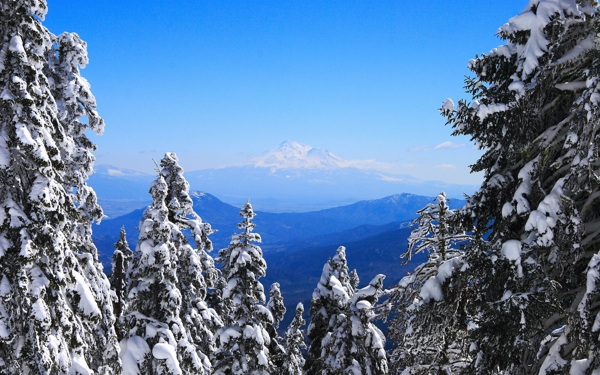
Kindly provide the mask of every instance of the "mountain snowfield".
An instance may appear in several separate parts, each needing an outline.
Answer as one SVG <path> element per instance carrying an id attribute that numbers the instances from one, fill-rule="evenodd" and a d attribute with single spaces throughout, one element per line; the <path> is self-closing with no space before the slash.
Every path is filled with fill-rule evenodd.
<path id="1" fill-rule="evenodd" d="M 294 141 L 285 141 L 280 144 L 278 148 L 270 150 L 259 156 L 252 158 L 248 161 L 240 165 L 245 166 L 251 166 L 276 169 L 325 169 L 348 168 L 354 168 L 366 170 L 375 170 L 382 167 L 382 163 L 378 163 L 370 160 L 346 160 L 330 152 L 329 150 L 317 148 Z"/>
<path id="2" fill-rule="evenodd" d="M 250 198 L 257 209 L 273 212 L 305 212 L 345 205 L 359 201 L 376 199 L 400 193 L 410 193 L 435 197 L 442 190 L 452 197 L 462 197 L 475 191 L 476 186 L 450 184 L 439 181 L 423 181 L 410 176 L 394 174 L 383 171 L 384 165 L 370 160 L 346 160 L 324 149 L 316 148 L 293 141 L 285 141 L 275 148 L 239 164 L 225 167 L 192 171 L 186 171 L 185 175 L 193 190 L 206 191 L 237 207 Z M 88 182 L 95 189 L 106 215 L 114 217 L 124 214 L 142 206 L 149 201 L 148 191 L 153 175 L 106 165 L 98 165 Z"/>

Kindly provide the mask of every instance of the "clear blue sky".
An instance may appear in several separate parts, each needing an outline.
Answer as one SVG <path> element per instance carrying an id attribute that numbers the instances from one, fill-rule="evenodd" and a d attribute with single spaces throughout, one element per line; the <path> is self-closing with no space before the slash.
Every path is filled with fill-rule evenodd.
<path id="1" fill-rule="evenodd" d="M 104 136 L 92 139 L 98 144 L 97 162 L 148 172 L 153 170 L 152 158 L 160 158 L 165 151 L 176 151 L 186 171 L 231 164 L 276 147 L 284 140 L 292 140 L 329 150 L 342 158 L 355 160 L 372 159 L 390 165 L 395 172 L 426 179 L 439 179 L 457 183 L 476 183 L 479 177 L 469 175 L 467 166 L 475 161 L 479 153 L 467 139 L 452 137 L 437 109 L 447 97 L 454 99 L 467 98 L 462 87 L 468 60 L 501 44 L 495 33 L 500 26 L 525 8 L 527 0 L 337 1 L 214 1 L 197 0 L 136 2 L 132 1 L 48 0 L 49 12 L 43 24 L 56 34 L 66 31 L 77 32 L 88 44 L 90 64 L 81 72 L 90 82 L 106 125 Z"/>

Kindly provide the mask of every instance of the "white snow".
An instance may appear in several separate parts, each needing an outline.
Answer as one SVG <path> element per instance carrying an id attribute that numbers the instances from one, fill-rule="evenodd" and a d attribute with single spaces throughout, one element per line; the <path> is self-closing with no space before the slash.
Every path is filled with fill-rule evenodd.
<path id="1" fill-rule="evenodd" d="M 370 302 L 363 300 L 362 301 L 358 301 L 355 305 L 358 310 L 368 310 L 372 308 L 372 304 Z"/>
<path id="2" fill-rule="evenodd" d="M 432 299 L 436 301 L 443 301 L 443 295 L 440 283 L 436 276 L 431 276 L 425 283 L 421 289 L 419 295 L 426 304 Z"/>
<path id="3" fill-rule="evenodd" d="M 521 263 L 522 244 L 521 241 L 515 240 L 508 240 L 502 244 L 501 251 L 502 255 L 511 262 L 515 262 L 517 269 L 517 277 L 523 277 L 523 271 Z"/>
<path id="4" fill-rule="evenodd" d="M 566 53 L 559 59 L 557 60 L 556 64 L 562 64 L 569 61 L 579 57 L 581 55 L 594 48 L 594 35 L 590 35 L 589 37 L 578 42 L 576 46 Z"/>
<path id="5" fill-rule="evenodd" d="M 445 283 L 446 279 L 452 276 L 454 270 L 460 267 L 463 263 L 462 256 L 458 256 L 443 262 L 438 269 L 437 279 L 441 284 Z"/>
<path id="6" fill-rule="evenodd" d="M 510 91 L 514 91 L 516 94 L 517 98 L 519 98 L 525 94 L 525 86 L 524 82 L 522 82 L 518 76 L 514 75 L 511 77 L 514 81 L 510 84 L 509 84 L 508 88 Z"/>
<path id="7" fill-rule="evenodd" d="M 16 130 L 16 135 L 20 142 L 24 145 L 33 146 L 34 148 L 38 145 L 37 144 L 33 139 L 31 134 L 28 129 L 26 125 L 21 123 L 17 123 L 15 126 Z"/>
<path id="8" fill-rule="evenodd" d="M 269 151 L 259 157 L 254 158 L 250 161 L 254 166 L 281 169 L 313 168 L 326 169 L 341 167 L 344 162 L 344 160 L 332 154 L 328 150 L 317 149 L 310 146 L 291 141 L 285 141 L 277 149 Z"/>
<path id="9" fill-rule="evenodd" d="M 236 329 L 232 327 L 229 327 L 219 334 L 219 339 L 221 343 L 228 343 L 231 338 L 237 338 L 241 337 L 242 334 Z"/>
<path id="10" fill-rule="evenodd" d="M 496 104 L 498 103 L 493 103 L 488 105 L 480 104 L 478 101 L 476 107 L 477 111 L 477 115 L 482 121 L 488 117 L 488 116 L 496 113 L 505 111 L 508 109 L 508 105 L 507 105 L 503 103 Z"/>
<path id="11" fill-rule="evenodd" d="M 133 336 L 120 342 L 120 357 L 122 361 L 123 369 L 123 375 L 141 375 L 138 368 L 139 364 L 150 351 L 150 349 L 146 341 L 141 336 Z"/>
<path id="12" fill-rule="evenodd" d="M 183 373 L 179 365 L 175 351 L 175 348 L 167 343 L 159 342 L 153 347 L 152 351 L 152 355 L 157 359 L 161 360 L 165 360 L 167 366 L 171 372 L 172 375 L 181 374 Z"/>
<path id="13" fill-rule="evenodd" d="M 334 298 L 338 299 L 342 301 L 347 301 L 349 298 L 348 294 L 344 287 L 341 283 L 335 276 L 331 275 L 329 279 L 329 282 L 331 286 L 331 290 L 333 294 Z"/>
<path id="14" fill-rule="evenodd" d="M 512 18 L 500 28 L 500 32 L 509 33 L 515 33 L 521 31 L 529 31 L 531 34 L 524 45 L 517 45 L 522 80 L 525 80 L 539 65 L 539 58 L 547 51 L 548 43 L 544 33 L 544 29 L 554 15 L 558 14 L 559 17 L 564 18 L 561 0 L 547 0 L 545 1 L 531 1 L 529 5 L 523 13 Z M 533 9 L 534 5 L 536 9 Z"/>
<path id="15" fill-rule="evenodd" d="M 56 188 L 48 178 L 40 174 L 36 178 L 33 183 L 29 196 L 33 201 L 37 201 L 41 203 L 46 207 L 50 209 L 56 206 L 53 202 L 53 196 L 51 193 L 52 187 Z"/>
<path id="16" fill-rule="evenodd" d="M 311 169 L 330 170 L 341 168 L 355 168 L 363 170 L 375 170 L 389 167 L 389 165 L 372 160 L 348 160 L 341 158 L 327 150 L 318 148 L 292 141 L 285 141 L 276 149 L 268 151 L 261 155 L 250 159 L 247 163 L 242 163 L 241 166 L 249 166 L 263 168 L 269 168 L 272 174 L 276 174 L 280 169 L 289 170 Z M 289 178 L 298 177 L 295 175 L 290 175 Z"/>
<path id="17" fill-rule="evenodd" d="M 583 359 L 577 360 L 573 359 L 571 362 L 570 372 L 569 375 L 585 375 L 588 373 L 586 372 L 589 367 L 591 363 L 590 359 Z M 598 370 L 591 373 L 593 374 L 597 374 Z"/>
<path id="18" fill-rule="evenodd" d="M 5 237 L 4 235 L 0 235 L 0 258 L 2 258 L 7 250 L 12 246 L 12 242 Z M 3 220 L 0 220 L 0 222 L 3 222 Z"/>
<path id="19" fill-rule="evenodd" d="M 79 294 L 80 298 L 78 306 L 85 314 L 93 316 L 100 316 L 101 312 L 87 283 L 84 277 L 76 271 L 73 271 L 73 275 L 75 279 L 75 291 Z"/>
<path id="20" fill-rule="evenodd" d="M 35 296 L 39 296 L 43 294 L 50 284 L 50 282 L 45 275 L 41 269 L 37 266 L 33 266 L 30 271 L 31 278 L 30 289 L 31 294 Z"/>
<path id="21" fill-rule="evenodd" d="M 441 109 L 442 109 L 442 112 L 450 112 L 454 111 L 455 106 L 453 101 L 449 98 L 445 99 Z"/>
<path id="22" fill-rule="evenodd" d="M 9 51 L 20 54 L 25 54 L 25 52 L 22 39 L 19 35 L 16 35 L 11 38 L 9 46 Z"/>
<path id="23" fill-rule="evenodd" d="M 508 202 L 507 202 L 503 205 L 502 212 L 502 217 L 505 218 L 511 216 L 514 210 L 514 206 L 512 203 Z"/>
<path id="24" fill-rule="evenodd" d="M 258 364 L 262 366 L 266 366 L 268 365 L 268 361 L 267 357 L 263 351 L 262 350 L 258 352 L 257 357 Z"/>
<path id="25" fill-rule="evenodd" d="M 518 177 L 521 181 L 512 199 L 516 202 L 517 213 L 522 214 L 530 211 L 531 210 L 529 202 L 526 197 L 530 194 L 532 185 L 532 175 L 536 166 L 538 162 L 539 156 L 534 159 L 528 162 L 518 173 Z"/>
<path id="26" fill-rule="evenodd" d="M 558 372 L 562 368 L 567 364 L 566 360 L 562 358 L 561 351 L 562 348 L 567 342 L 566 332 L 562 332 L 560 336 L 556 341 L 550 348 L 548 353 L 540 369 L 539 374 L 547 374 L 547 372 L 554 373 Z"/>
<path id="27" fill-rule="evenodd" d="M 7 136 L 5 132 L 6 131 L 1 131 L 0 134 L 0 168 L 5 169 L 3 168 L 7 168 L 10 164 L 10 160 L 11 158 L 10 153 L 10 149 L 8 148 L 7 141 Z M 4 92 L 7 90 L 3 90 L 2 95 L 2 99 L 3 99 L 7 100 L 4 98 Z"/>
<path id="28" fill-rule="evenodd" d="M 578 307 L 578 311 L 584 322 L 587 320 L 587 304 L 589 296 L 598 291 L 597 287 L 599 286 L 597 284 L 600 279 L 600 252 L 594 255 L 588 264 L 586 272 L 586 288 L 584 296 L 581 300 Z"/>
<path id="29" fill-rule="evenodd" d="M 69 375 L 94 375 L 94 371 L 90 369 L 84 357 L 75 353 L 72 358 L 71 367 L 69 371 Z"/>
<path id="30" fill-rule="evenodd" d="M 555 184 L 552 190 L 542 201 L 538 206 L 537 209 L 531 212 L 525 226 L 526 231 L 536 231 L 536 243 L 541 246 L 550 246 L 553 242 L 554 235 L 553 230 L 560 218 L 561 210 L 561 198 L 563 195 L 563 186 L 566 178 L 560 178 Z"/>
<path id="31" fill-rule="evenodd" d="M 5 339 L 9 339 L 11 334 L 11 332 L 6 323 L 5 319 L 1 317 L 0 318 L 0 338 Z M 4 313 L 1 315 L 5 315 L 6 313 L 5 311 L 1 311 Z M 4 310 L 3 309 L 1 306 L 0 309 Z"/>
<path id="32" fill-rule="evenodd" d="M 517 240 L 508 240 L 502 244 L 501 252 L 503 256 L 509 260 L 514 261 L 520 260 L 522 247 L 521 241 Z"/>
<path id="33" fill-rule="evenodd" d="M 40 322 L 45 322 L 48 320 L 49 312 L 47 307 L 43 299 L 39 298 L 32 304 L 32 312 L 36 320 Z"/>
<path id="34" fill-rule="evenodd" d="M 1 280 L 0 281 L 0 297 L 6 297 L 10 295 L 11 289 L 10 283 L 7 278 L 6 275 L 3 275 Z"/>

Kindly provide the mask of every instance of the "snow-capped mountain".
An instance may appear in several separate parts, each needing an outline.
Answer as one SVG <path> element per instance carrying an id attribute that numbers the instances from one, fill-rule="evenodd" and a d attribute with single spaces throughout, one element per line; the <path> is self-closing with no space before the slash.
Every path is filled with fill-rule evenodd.
<path id="1" fill-rule="evenodd" d="M 288 169 L 332 169 L 349 167 L 351 163 L 333 154 L 327 150 L 316 148 L 293 141 L 285 141 L 276 149 L 268 151 L 260 156 L 252 158 L 245 165 L 265 168 Z"/>
<path id="2" fill-rule="evenodd" d="M 286 141 L 275 148 L 236 166 L 187 172 L 186 177 L 194 189 L 213 192 L 229 203 L 241 206 L 249 197 L 260 209 L 274 211 L 305 211 L 337 206 L 362 200 L 375 199 L 399 193 L 412 193 L 436 196 L 440 191 L 445 191 L 449 196 L 460 197 L 475 190 L 475 186 L 453 185 L 438 181 L 423 181 L 410 176 L 387 173 L 377 169 L 377 163 L 372 161 L 346 160 L 326 150 L 313 147 L 292 141 Z"/>
<path id="3" fill-rule="evenodd" d="M 207 191 L 217 195 L 226 202 L 241 207 L 249 197 L 257 209 L 275 212 L 292 211 L 307 211 L 328 208 L 352 203 L 357 201 L 375 199 L 400 193 L 410 193 L 422 195 L 435 196 L 441 191 L 445 191 L 450 197 L 460 197 L 475 190 L 475 186 L 463 185 L 453 185 L 438 181 L 422 181 L 410 176 L 387 173 L 378 170 L 375 163 L 370 161 L 345 160 L 326 150 L 313 147 L 292 141 L 286 141 L 274 149 L 234 166 L 185 172 L 185 176 L 193 190 Z M 99 165 L 90 179 L 90 185 L 96 189 L 99 199 L 107 214 L 112 217 L 134 207 L 131 203 L 137 203 L 151 199 L 148 193 L 151 182 L 156 176 L 110 166 Z"/>

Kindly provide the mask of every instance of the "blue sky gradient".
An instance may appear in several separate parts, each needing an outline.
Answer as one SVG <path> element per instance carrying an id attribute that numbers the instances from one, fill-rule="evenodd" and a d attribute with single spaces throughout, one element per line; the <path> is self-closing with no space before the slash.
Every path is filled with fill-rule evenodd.
<path id="1" fill-rule="evenodd" d="M 451 1 L 206 1 L 200 0 L 131 2 L 127 1 L 48 0 L 49 12 L 43 24 L 56 34 L 66 31 L 77 32 L 88 44 L 90 64 L 81 72 L 90 82 L 106 125 L 104 136 L 92 138 L 98 145 L 97 162 L 151 173 L 154 166 L 152 158 L 159 159 L 167 151 L 176 151 L 186 171 L 233 164 L 276 147 L 284 140 L 293 140 L 328 150 L 345 159 L 378 161 L 392 172 L 456 183 L 477 183 L 480 177 L 469 174 L 468 166 L 480 155 L 467 138 L 452 137 L 438 110 L 445 98 L 468 98 L 462 88 L 468 60 L 501 44 L 495 33 L 500 26 L 525 8 L 527 0 Z"/>

